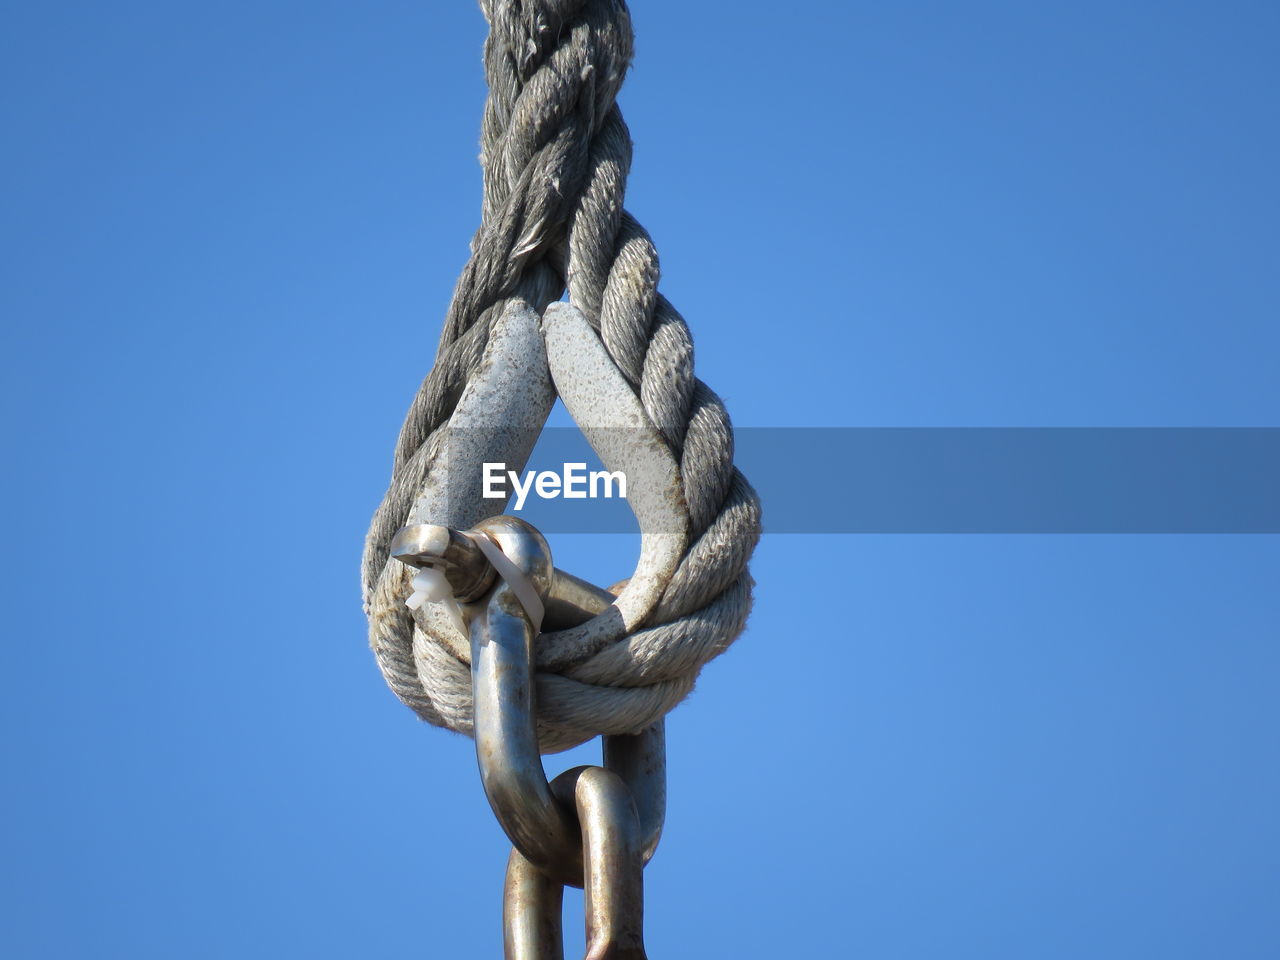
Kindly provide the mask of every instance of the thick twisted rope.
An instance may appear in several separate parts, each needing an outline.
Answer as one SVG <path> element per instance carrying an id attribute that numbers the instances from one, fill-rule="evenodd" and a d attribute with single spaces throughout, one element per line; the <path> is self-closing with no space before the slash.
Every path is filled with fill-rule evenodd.
<path id="1" fill-rule="evenodd" d="M 659 601 L 640 628 L 615 639 L 568 631 L 539 638 L 537 699 L 542 750 L 562 750 L 599 734 L 635 733 L 657 721 L 690 692 L 701 666 L 728 647 L 744 627 L 752 600 L 747 563 L 759 535 L 760 509 L 754 491 L 733 465 L 733 432 L 721 399 L 694 376 L 692 342 L 684 319 L 658 291 L 657 251 L 645 229 L 622 207 L 632 142 L 615 99 L 632 55 L 632 31 L 626 4 L 618 0 L 481 0 L 490 28 L 484 59 L 489 88 L 482 130 L 483 216 L 446 317 L 435 363 L 407 414 L 396 448 L 391 486 L 373 519 L 364 553 L 363 582 L 371 645 L 391 690 L 427 722 L 471 734 L 471 673 L 456 646 L 435 635 L 405 607 L 411 571 L 388 555 L 389 540 L 407 519 L 463 389 L 477 368 L 493 325 L 511 299 L 524 299 L 539 312 L 565 291 L 587 318 L 679 465 L 689 520 L 687 548 Z"/>

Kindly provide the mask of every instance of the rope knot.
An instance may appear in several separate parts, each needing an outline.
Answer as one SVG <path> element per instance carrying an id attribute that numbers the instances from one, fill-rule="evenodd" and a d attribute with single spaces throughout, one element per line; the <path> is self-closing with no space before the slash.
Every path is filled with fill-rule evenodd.
<path id="1" fill-rule="evenodd" d="M 405 599 L 439 589 L 429 577 L 418 586 L 389 550 L 394 533 L 426 508 L 442 513 L 413 519 L 458 528 L 472 527 L 485 508 L 432 497 L 448 487 L 447 450 L 458 430 L 536 419 L 556 396 L 549 380 L 524 385 L 519 405 L 493 390 L 498 370 L 547 366 L 567 406 L 591 378 L 607 378 L 621 399 L 613 414 L 628 417 L 665 479 L 643 511 L 679 510 L 680 521 L 661 532 L 645 529 L 637 570 L 608 612 L 574 629 L 545 634 L 538 648 L 537 698 L 541 749 L 562 750 L 602 733 L 636 733 L 652 725 L 688 694 L 702 665 L 725 649 L 745 626 L 753 585 L 746 566 L 760 532 L 760 506 L 754 491 L 732 464 L 732 427 L 720 398 L 694 375 L 692 339 L 683 318 L 658 290 L 660 270 L 652 238 L 623 206 L 632 149 L 630 136 L 615 100 L 634 48 L 629 14 L 621 0 L 483 0 L 490 27 L 484 61 L 489 88 L 482 129 L 484 214 L 446 315 L 436 359 L 406 417 L 396 449 L 391 483 L 367 536 L 362 573 L 372 648 L 390 687 L 427 722 L 471 733 L 471 690 L 466 648 L 455 623 L 426 604 L 408 610 Z M 598 429 L 574 412 L 593 445 L 610 443 L 607 425 Z M 570 304 L 555 304 L 567 288 Z"/>

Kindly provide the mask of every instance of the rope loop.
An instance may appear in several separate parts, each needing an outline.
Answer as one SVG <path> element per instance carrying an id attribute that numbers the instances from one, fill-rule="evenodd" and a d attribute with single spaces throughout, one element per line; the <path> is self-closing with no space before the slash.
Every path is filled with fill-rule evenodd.
<path id="1" fill-rule="evenodd" d="M 367 535 L 361 578 L 372 648 L 388 684 L 401 700 L 432 724 L 472 734 L 472 697 L 466 642 L 450 619 L 433 614 L 431 603 L 408 609 L 413 571 L 389 556 L 390 541 L 446 470 L 450 434 L 495 412 L 479 400 L 503 368 L 532 369 L 545 337 L 556 387 L 569 407 L 575 366 L 583 361 L 555 348 L 556 337 L 567 338 L 609 370 L 629 396 L 638 422 L 671 465 L 683 526 L 677 541 L 643 543 L 637 573 L 615 604 L 615 613 L 538 639 L 537 707 L 540 750 L 563 750 L 600 734 L 636 734 L 652 726 L 691 691 L 700 668 L 730 645 L 746 625 L 753 583 L 746 567 L 760 533 L 760 504 L 749 483 L 733 465 L 733 431 L 721 399 L 694 375 L 692 338 L 681 314 L 658 292 L 659 262 L 651 236 L 622 205 L 632 153 L 631 137 L 615 100 L 634 51 L 630 15 L 622 0 L 481 0 L 490 29 L 483 56 L 489 89 L 482 124 L 483 205 L 481 222 L 446 315 L 434 364 L 413 401 L 396 444 L 391 482 Z M 413 518 L 464 530 L 485 516 L 483 505 L 453 505 L 457 515 Z M 549 384 L 527 388 L 517 418 L 554 399 Z M 571 309 L 547 308 L 567 291 Z M 595 446 L 597 442 L 579 412 L 571 410 Z"/>

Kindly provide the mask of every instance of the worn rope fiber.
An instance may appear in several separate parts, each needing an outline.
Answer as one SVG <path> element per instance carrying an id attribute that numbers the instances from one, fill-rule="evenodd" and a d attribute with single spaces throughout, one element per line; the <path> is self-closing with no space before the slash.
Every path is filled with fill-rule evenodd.
<path id="1" fill-rule="evenodd" d="M 678 463 L 689 516 L 688 546 L 661 598 L 640 628 L 598 650 L 589 644 L 538 643 L 537 703 L 540 744 L 544 752 L 565 749 L 599 734 L 637 733 L 658 720 L 690 692 L 700 668 L 730 645 L 743 628 L 750 608 L 752 582 L 746 566 L 759 535 L 760 507 L 753 489 L 733 466 L 733 433 L 721 399 L 694 376 L 691 334 L 677 310 L 657 291 L 659 273 L 656 249 L 645 229 L 622 207 L 633 146 L 615 99 L 631 59 L 633 39 L 628 9 L 618 0 L 480 0 L 491 30 L 483 54 L 489 88 L 482 128 L 483 214 L 447 313 L 435 362 L 408 411 L 396 448 L 391 483 L 368 532 L 363 565 L 364 599 L 373 651 L 391 689 L 427 722 L 472 734 L 470 666 L 419 625 L 405 605 L 412 571 L 389 557 L 388 542 L 409 516 L 463 389 L 481 360 L 492 326 L 511 299 L 523 299 L 539 312 L 564 292 L 586 316 Z"/>

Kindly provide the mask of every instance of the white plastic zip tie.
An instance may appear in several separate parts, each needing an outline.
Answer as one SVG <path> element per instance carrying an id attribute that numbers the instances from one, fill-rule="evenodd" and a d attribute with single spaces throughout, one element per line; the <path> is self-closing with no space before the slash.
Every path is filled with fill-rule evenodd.
<path id="1" fill-rule="evenodd" d="M 485 535 L 470 536 L 504 581 L 510 586 L 532 623 L 535 634 L 540 632 L 545 612 L 545 608 L 532 583 L 514 563 L 508 559 L 498 546 Z"/>
<path id="2" fill-rule="evenodd" d="M 405 602 L 408 608 L 416 611 L 428 602 L 441 603 L 460 633 L 465 637 L 468 632 L 461 610 L 442 571 L 431 567 L 422 567 L 414 576 L 412 582 L 413 591 Z"/>
<path id="3" fill-rule="evenodd" d="M 466 534 L 475 543 L 498 574 L 510 587 L 531 621 L 536 633 L 540 631 L 545 612 L 545 607 L 532 583 L 515 564 L 510 561 L 497 545 L 485 536 Z M 443 604 L 461 634 L 466 636 L 468 632 L 460 607 L 444 574 L 434 567 L 421 567 L 412 580 L 413 591 L 404 603 L 410 609 L 416 611 L 428 602 Z"/>

